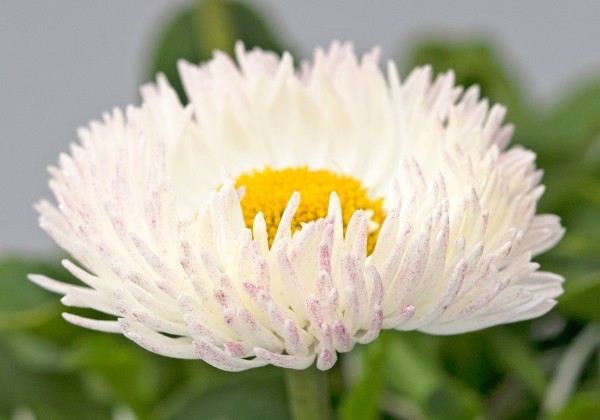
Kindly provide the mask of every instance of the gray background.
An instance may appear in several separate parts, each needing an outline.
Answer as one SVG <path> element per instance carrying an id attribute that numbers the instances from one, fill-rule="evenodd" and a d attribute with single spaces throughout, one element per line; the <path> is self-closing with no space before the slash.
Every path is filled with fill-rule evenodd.
<path id="1" fill-rule="evenodd" d="M 101 115 L 106 109 L 138 102 L 137 87 L 144 82 L 150 44 L 161 24 L 185 4 L 185 0 L 108 0 L 98 1 L 64 0 L 58 1 L 0 0 L 0 193 L 2 198 L 0 213 L 0 251 L 26 251 L 45 252 L 56 248 L 37 226 L 37 217 L 31 206 L 41 197 L 48 197 L 46 166 L 55 163 L 59 154 L 67 149 L 69 143 L 76 140 L 76 128 Z M 405 50 L 423 35 L 441 34 L 461 38 L 479 34 L 493 39 L 522 79 L 528 95 L 542 104 L 587 75 L 600 72 L 600 4 L 597 0 L 465 1 L 424 0 L 420 1 L 381 0 L 375 1 L 255 0 L 249 1 L 268 13 L 278 29 L 307 56 L 315 45 L 328 45 L 332 39 L 351 40 L 362 53 L 375 45 L 382 46 L 386 57 L 402 57 Z"/>

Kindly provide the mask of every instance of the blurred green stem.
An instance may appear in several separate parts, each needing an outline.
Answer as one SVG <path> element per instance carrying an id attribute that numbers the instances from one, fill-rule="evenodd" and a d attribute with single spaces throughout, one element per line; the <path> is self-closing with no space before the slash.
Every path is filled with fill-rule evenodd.
<path id="1" fill-rule="evenodd" d="M 196 15 L 198 22 L 198 28 L 199 32 L 198 43 L 203 51 L 209 56 L 216 49 L 232 54 L 233 52 L 233 45 L 236 40 L 229 3 L 223 0 L 204 0 L 199 2 Z"/>
<path id="2" fill-rule="evenodd" d="M 546 397 L 543 403 L 543 407 L 546 413 L 552 414 L 558 412 L 568 403 L 569 399 L 575 388 L 589 358 L 596 351 L 600 345 L 600 324 L 596 323 L 589 323 L 573 341 L 565 352 L 556 369 L 554 378 L 547 392 Z"/>
<path id="3" fill-rule="evenodd" d="M 332 418 L 327 381 L 327 373 L 319 370 L 315 365 L 303 370 L 286 369 L 286 381 L 289 405 L 292 416 L 295 420 L 311 420 L 315 419 L 328 420 Z"/>

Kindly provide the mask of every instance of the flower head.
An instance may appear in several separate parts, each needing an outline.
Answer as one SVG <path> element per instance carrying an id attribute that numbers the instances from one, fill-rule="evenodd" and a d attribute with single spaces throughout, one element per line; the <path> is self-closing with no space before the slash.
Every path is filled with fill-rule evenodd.
<path id="1" fill-rule="evenodd" d="M 115 320 L 96 320 L 65 313 L 66 320 L 86 328 L 121 333 L 148 350 L 170 357 L 200 359 L 222 369 L 234 371 L 270 364 L 302 370 L 315 362 L 321 370 L 332 367 L 339 353 L 375 339 L 382 329 L 417 330 L 435 334 L 454 334 L 536 317 L 551 309 L 562 290 L 562 277 L 540 271 L 531 258 L 553 246 L 564 233 L 556 215 L 536 215 L 536 204 L 543 192 L 533 153 L 518 147 L 507 148 L 513 129 L 503 123 L 505 108 L 479 99 L 478 88 L 456 88 L 452 71 L 433 78 L 430 67 L 417 68 L 402 83 L 392 62 L 381 72 L 377 50 L 358 59 L 349 45 L 333 44 L 328 51 L 316 50 L 313 60 L 296 73 L 289 53 L 281 56 L 236 45 L 237 64 L 221 52 L 202 67 L 180 62 L 180 71 L 190 103 L 184 107 L 164 77 L 142 89 L 142 107 L 129 107 L 125 114 L 118 109 L 79 132 L 80 142 L 52 168 L 50 185 L 58 206 L 43 201 L 37 205 L 42 227 L 80 264 L 64 261 L 65 267 L 87 286 L 66 284 L 32 274 L 31 280 L 62 295 L 64 305 L 90 308 L 115 316 Z"/>

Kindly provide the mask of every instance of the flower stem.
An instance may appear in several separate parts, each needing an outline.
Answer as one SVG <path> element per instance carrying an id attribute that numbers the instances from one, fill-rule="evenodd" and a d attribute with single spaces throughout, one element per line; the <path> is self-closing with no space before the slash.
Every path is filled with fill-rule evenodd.
<path id="1" fill-rule="evenodd" d="M 327 373 L 319 370 L 318 370 L 315 365 L 303 370 L 285 369 L 288 398 L 293 420 L 312 420 L 317 419 L 324 420 L 328 420 L 332 418 L 329 393 L 327 385 Z"/>

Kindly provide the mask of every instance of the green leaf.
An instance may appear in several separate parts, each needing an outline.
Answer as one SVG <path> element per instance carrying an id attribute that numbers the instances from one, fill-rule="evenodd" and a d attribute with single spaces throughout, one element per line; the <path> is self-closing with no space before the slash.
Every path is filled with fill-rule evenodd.
<path id="1" fill-rule="evenodd" d="M 481 400 L 477 394 L 457 378 L 449 377 L 440 366 L 440 359 L 437 351 L 443 339 L 438 337 L 430 336 L 420 333 L 401 333 L 394 331 L 384 331 L 388 334 L 389 346 L 386 352 L 386 380 L 392 390 L 402 397 L 407 398 L 420 407 L 420 411 L 425 414 L 427 418 L 436 419 L 454 419 L 475 418 L 483 413 L 483 406 Z"/>
<path id="2" fill-rule="evenodd" d="M 565 406 L 562 410 L 551 418 L 554 420 L 595 420 L 600 419 L 600 400 L 598 390 L 582 392 L 575 395 L 572 399 L 569 404 Z"/>
<path id="3" fill-rule="evenodd" d="M 379 418 L 379 406 L 380 396 L 383 385 L 386 355 L 385 356 L 387 336 L 383 335 L 363 349 L 361 353 L 362 359 L 363 371 L 360 377 L 347 393 L 342 400 L 340 410 L 340 418 L 346 420 L 362 420 L 375 419 Z"/>
<path id="4" fill-rule="evenodd" d="M 582 276 L 578 278 L 569 279 L 565 284 L 565 293 L 559 299 L 558 308 L 560 311 L 583 320 L 593 320 L 600 321 L 600 305 L 597 303 L 600 302 L 600 270 L 586 276 Z"/>
<path id="5" fill-rule="evenodd" d="M 493 329 L 486 330 L 444 337 L 440 357 L 446 372 L 456 378 L 458 378 L 480 393 L 485 394 L 491 391 L 496 384 L 501 373 L 499 367 L 492 363 L 494 352 L 492 341 L 490 338 Z"/>
<path id="6" fill-rule="evenodd" d="M 527 132 L 527 138 L 524 138 L 524 144 L 538 152 L 540 162 L 545 166 L 549 166 L 571 161 L 580 165 L 582 160 L 588 164 L 588 168 L 594 170 L 597 175 L 600 169 L 595 165 L 599 161 L 592 159 L 586 159 L 589 150 L 593 150 L 592 146 L 600 133 L 600 78 L 583 84 L 573 92 L 566 95 L 544 118 Z"/>
<path id="7" fill-rule="evenodd" d="M 286 419 L 290 418 L 287 406 L 287 399 L 284 380 L 279 370 L 267 367 L 245 372 L 235 373 L 219 372 L 219 381 L 208 388 L 203 383 L 199 390 L 192 386 L 182 390 L 187 394 L 179 397 L 185 402 L 167 417 L 178 420 L 195 419 L 229 419 L 233 420 L 240 419 Z"/>
<path id="8" fill-rule="evenodd" d="M 46 302 L 50 296 L 57 296 L 48 292 L 27 280 L 27 275 L 31 273 L 43 273 L 51 277 L 65 278 L 65 272 L 62 268 L 58 259 L 56 261 L 16 257 L 9 257 L 0 259 L 0 311 L 4 312 L 13 311 L 19 311 L 33 309 Z"/>
<path id="9" fill-rule="evenodd" d="M 183 59 L 193 63 L 198 63 L 210 59 L 214 50 L 219 49 L 232 55 L 235 41 L 242 40 L 247 48 L 260 47 L 280 54 L 286 49 L 265 18 L 252 7 L 244 3 L 233 2 L 226 0 L 207 0 L 196 2 L 176 16 L 171 20 L 158 38 L 151 61 L 149 72 L 149 77 L 154 78 L 155 74 L 161 72 L 165 74 L 182 99 L 185 95 L 177 70 L 177 60 Z"/>
<path id="10" fill-rule="evenodd" d="M 426 343 L 433 342 L 436 337 L 429 337 L 416 333 L 400 333 L 393 331 L 383 331 L 382 335 L 386 333 L 389 347 L 386 353 L 386 381 L 396 392 L 413 400 L 422 403 L 431 395 L 440 383 L 444 381 L 444 377 L 438 365 L 432 346 Z"/>
<path id="11" fill-rule="evenodd" d="M 148 407 L 152 406 L 169 385 L 171 375 L 164 369 L 170 360 L 148 352 L 120 335 L 106 334 L 95 332 L 81 333 L 68 347 L 65 362 L 71 372 L 81 375 L 88 392 L 98 400 L 113 404 L 117 403 L 129 405 L 140 415 L 147 414 Z"/>
<path id="12" fill-rule="evenodd" d="M 526 386 L 529 391 L 538 399 L 542 397 L 547 386 L 547 377 L 540 363 L 539 357 L 531 347 L 529 342 L 517 335 L 512 333 L 508 328 L 497 328 L 492 331 L 491 337 L 496 351 L 496 356 L 508 371 L 512 375 L 518 377 Z"/>
<path id="13" fill-rule="evenodd" d="M 38 259 L 29 259 L 8 256 L 0 260 L 0 331 L 12 331 L 24 328 L 29 328 L 41 325 L 53 318 L 59 316 L 60 310 L 60 304 L 55 294 L 46 291 L 28 280 L 27 275 L 33 273 L 42 273 L 50 277 L 63 279 L 69 276 L 61 266 L 58 259 L 54 262 Z"/>
<path id="14" fill-rule="evenodd" d="M 482 415 L 483 409 L 481 401 L 477 393 L 467 387 L 459 381 L 450 380 L 446 383 L 442 384 L 435 389 L 433 393 L 429 395 L 427 402 L 427 408 L 426 412 L 429 418 L 434 419 L 446 420 L 453 419 L 459 420 L 464 419 L 477 418 Z"/>
<path id="15" fill-rule="evenodd" d="M 83 392 L 79 378 L 71 375 L 52 373 L 42 373 L 32 370 L 30 366 L 23 365 L 13 357 L 12 350 L 7 349 L 4 338 L 0 342 L 0 372 L 2 372 L 2 379 L 0 383 L 0 416 L 10 417 L 14 410 L 20 407 L 27 407 L 36 417 L 41 419 L 58 420 L 68 418 L 81 418 L 110 419 L 110 407 L 99 403 Z"/>
<path id="16" fill-rule="evenodd" d="M 47 339 L 38 335 L 25 332 L 18 332 L 7 336 L 6 345 L 10 352 L 12 357 L 19 365 L 36 372 L 43 373 L 51 372 L 56 373 L 67 373 L 67 369 L 64 361 L 66 353 L 61 345 L 52 340 Z"/>

